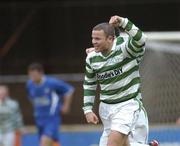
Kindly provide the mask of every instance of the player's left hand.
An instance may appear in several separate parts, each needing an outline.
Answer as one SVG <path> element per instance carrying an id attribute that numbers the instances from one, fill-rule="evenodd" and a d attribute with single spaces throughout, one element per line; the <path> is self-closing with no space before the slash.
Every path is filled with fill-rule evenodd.
<path id="1" fill-rule="evenodd" d="M 69 106 L 63 105 L 61 111 L 62 114 L 67 114 L 71 111 L 70 110 Z"/>
<path id="2" fill-rule="evenodd" d="M 88 54 L 96 49 L 92 47 L 91 48 L 87 48 L 86 50 L 86 54 Z"/>

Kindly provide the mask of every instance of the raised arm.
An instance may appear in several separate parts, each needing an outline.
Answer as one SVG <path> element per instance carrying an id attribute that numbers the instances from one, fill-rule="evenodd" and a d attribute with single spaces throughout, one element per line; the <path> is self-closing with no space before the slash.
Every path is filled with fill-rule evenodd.
<path id="1" fill-rule="evenodd" d="M 145 47 L 146 37 L 144 33 L 129 20 L 126 18 L 125 18 L 118 16 L 114 16 L 110 19 L 109 23 L 113 25 L 115 27 L 120 27 L 125 30 L 126 34 L 127 32 L 129 36 L 129 40 L 126 43 L 122 49 L 123 52 L 129 57 L 133 58 L 137 58 L 142 57 L 145 51 Z"/>

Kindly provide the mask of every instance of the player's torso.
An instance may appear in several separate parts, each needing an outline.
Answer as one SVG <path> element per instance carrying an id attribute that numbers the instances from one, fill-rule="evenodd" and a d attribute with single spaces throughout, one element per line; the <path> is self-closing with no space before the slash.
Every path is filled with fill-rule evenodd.
<path id="1" fill-rule="evenodd" d="M 125 96 L 128 96 L 123 92 L 126 90 L 131 90 L 130 87 L 137 83 L 138 84 L 140 80 L 139 77 L 139 67 L 136 59 L 129 58 L 124 55 L 122 51 L 120 46 L 117 46 L 107 57 L 101 56 L 103 55 L 99 56 L 99 55 L 94 57 L 90 59 L 92 69 L 93 69 L 96 74 L 96 76 L 97 80 L 100 85 L 101 90 L 100 95 L 102 100 L 103 99 L 111 98 L 113 99 Z"/>
<path id="2" fill-rule="evenodd" d="M 9 100 L 5 101 L 6 102 L 0 104 L 0 132 L 8 130 L 12 130 L 11 129 L 13 130 L 15 121 L 13 120 L 15 115 L 15 112 L 17 112 L 17 106 L 15 102 L 10 100 Z"/>
<path id="3" fill-rule="evenodd" d="M 131 69 L 138 66 L 137 61 L 134 59 L 129 58 L 125 57 L 125 56 L 121 50 L 122 49 L 116 49 L 118 50 L 114 50 L 106 57 L 102 55 L 99 56 L 99 55 L 92 58 L 91 59 L 91 66 L 95 73 L 96 73 L 96 77 L 98 81 L 100 84 L 104 84 L 109 81 L 110 82 L 112 82 L 118 79 L 121 79 L 118 77 L 124 77 L 122 76 L 130 70 L 128 69 Z"/>
<path id="4" fill-rule="evenodd" d="M 47 84 L 45 83 L 41 85 L 32 85 L 29 92 L 31 97 L 31 99 L 34 105 L 37 106 L 47 106 L 51 104 L 51 95 L 53 91 L 53 89 Z"/>
<path id="5" fill-rule="evenodd" d="M 35 109 L 35 115 L 41 115 L 39 114 L 46 115 L 55 114 L 56 111 L 58 107 L 60 107 L 59 97 L 52 85 L 52 84 L 47 81 L 46 82 L 40 85 L 30 85 L 32 86 L 28 89 L 30 90 L 29 92 L 31 99 L 33 105 Z M 53 110 L 52 112 L 51 114 L 51 110 Z"/>

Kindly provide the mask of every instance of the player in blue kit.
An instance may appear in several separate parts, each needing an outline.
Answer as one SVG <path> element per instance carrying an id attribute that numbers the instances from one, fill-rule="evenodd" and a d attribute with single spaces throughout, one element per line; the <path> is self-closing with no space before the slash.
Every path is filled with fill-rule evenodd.
<path id="1" fill-rule="evenodd" d="M 28 80 L 27 84 L 27 88 L 29 96 L 28 97 L 29 99 L 32 103 L 34 110 L 34 116 L 40 140 L 40 146 L 53 146 L 54 141 L 58 142 L 58 132 L 59 126 L 61 122 L 60 112 L 60 110 L 62 114 L 66 114 L 70 111 L 70 106 L 74 89 L 71 85 L 61 80 L 59 80 L 55 78 L 47 76 L 44 74 L 44 70 L 41 64 L 36 63 L 32 63 L 28 68 L 28 74 L 30 79 Z"/>

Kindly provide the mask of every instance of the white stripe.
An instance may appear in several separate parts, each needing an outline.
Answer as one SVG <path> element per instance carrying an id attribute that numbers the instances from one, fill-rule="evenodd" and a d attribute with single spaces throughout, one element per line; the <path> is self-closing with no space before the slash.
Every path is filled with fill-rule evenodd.
<path id="1" fill-rule="evenodd" d="M 122 67 L 123 72 L 125 72 L 129 70 L 133 67 L 137 65 L 137 64 L 136 60 L 132 60 L 132 61 L 126 64 Z"/>
<path id="2" fill-rule="evenodd" d="M 96 90 L 97 86 L 97 84 L 93 85 L 83 85 L 84 90 Z"/>
<path id="3" fill-rule="evenodd" d="M 89 102 L 94 103 L 95 96 L 84 96 L 84 103 L 88 103 Z"/>
<path id="4" fill-rule="evenodd" d="M 125 28 L 128 22 L 128 19 L 126 18 L 124 18 L 123 23 L 121 27 L 124 28 Z"/>
<path id="5" fill-rule="evenodd" d="M 58 93 L 52 92 L 52 96 L 51 94 L 52 98 L 52 102 L 50 110 L 50 115 L 54 115 L 59 101 L 59 96 L 56 94 Z"/>
<path id="6" fill-rule="evenodd" d="M 86 66 L 86 68 L 87 72 L 92 73 L 94 72 Z"/>
<path id="7" fill-rule="evenodd" d="M 133 24 L 132 28 L 128 33 L 128 34 L 132 34 L 130 35 L 134 37 L 137 33 L 139 29 Z"/>
<path id="8" fill-rule="evenodd" d="M 121 54 L 114 57 L 110 57 L 107 61 L 97 62 L 91 64 L 94 69 L 96 70 L 100 69 L 105 66 L 108 66 L 116 64 L 119 62 L 122 62 L 124 58 L 124 56 L 122 52 Z"/>
<path id="9" fill-rule="evenodd" d="M 100 95 L 100 99 L 102 100 L 109 99 L 115 99 L 123 97 L 129 95 L 129 94 L 137 92 L 139 88 L 140 84 L 136 84 L 132 86 L 126 90 L 118 94 L 110 95 L 111 96 L 107 95 Z"/>
<path id="10" fill-rule="evenodd" d="M 96 81 L 96 76 L 93 78 L 89 78 L 86 76 L 85 75 L 85 80 L 88 82 L 92 82 Z"/>

